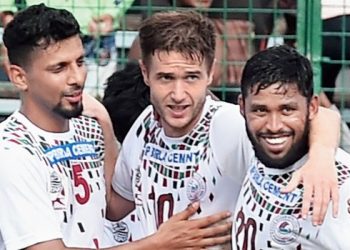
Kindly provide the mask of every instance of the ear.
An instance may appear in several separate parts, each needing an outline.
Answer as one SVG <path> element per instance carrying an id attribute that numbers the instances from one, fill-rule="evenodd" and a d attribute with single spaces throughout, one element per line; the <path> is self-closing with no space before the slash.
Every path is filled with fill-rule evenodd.
<path id="1" fill-rule="evenodd" d="M 16 65 L 11 64 L 9 67 L 9 72 L 8 72 L 11 82 L 21 91 L 26 91 L 28 87 L 27 82 L 26 74 L 25 70 L 21 67 Z"/>
<path id="2" fill-rule="evenodd" d="M 149 86 L 149 81 L 147 68 L 143 61 L 140 58 L 139 63 L 139 64 L 143 77 L 144 81 L 147 86 Z"/>
<path id="3" fill-rule="evenodd" d="M 244 106 L 244 102 L 242 94 L 239 94 L 238 99 L 238 103 L 240 107 L 240 112 L 243 117 L 245 117 Z"/>
<path id="4" fill-rule="evenodd" d="M 314 118 L 318 112 L 320 103 L 319 104 L 319 99 L 317 95 L 314 95 L 311 99 L 308 107 L 309 109 L 309 118 L 310 120 L 314 119 Z"/>

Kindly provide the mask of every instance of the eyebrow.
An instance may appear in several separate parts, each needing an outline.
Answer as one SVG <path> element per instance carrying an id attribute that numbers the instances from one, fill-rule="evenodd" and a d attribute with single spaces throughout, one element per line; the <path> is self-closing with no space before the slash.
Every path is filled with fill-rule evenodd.
<path id="1" fill-rule="evenodd" d="M 159 72 L 157 73 L 156 74 L 157 77 L 170 76 L 174 76 L 174 73 Z"/>
<path id="2" fill-rule="evenodd" d="M 280 107 L 291 107 L 295 108 L 298 107 L 298 102 L 292 101 L 294 102 L 291 102 L 280 105 Z"/>
<path id="3" fill-rule="evenodd" d="M 70 63 L 67 61 L 58 61 L 58 62 L 47 66 L 46 69 L 51 70 L 55 69 L 55 67 L 60 66 L 64 66 Z M 83 60 L 84 59 L 84 55 L 82 55 L 78 57 L 75 61 Z"/>
<path id="4" fill-rule="evenodd" d="M 189 74 L 197 74 L 195 75 L 200 74 L 201 74 L 201 71 L 197 70 L 193 71 L 187 71 L 184 73 Z"/>
<path id="5" fill-rule="evenodd" d="M 251 109 L 261 108 L 265 108 L 268 106 L 264 104 L 254 103 L 252 104 L 251 105 Z"/>

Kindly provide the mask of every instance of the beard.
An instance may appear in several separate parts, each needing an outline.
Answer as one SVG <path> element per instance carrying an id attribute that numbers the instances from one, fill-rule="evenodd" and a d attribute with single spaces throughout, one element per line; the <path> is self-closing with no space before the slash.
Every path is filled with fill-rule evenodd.
<path id="1" fill-rule="evenodd" d="M 83 106 L 81 102 L 76 105 L 71 108 L 73 109 L 68 109 L 64 108 L 61 104 L 56 105 L 53 110 L 56 114 L 58 114 L 63 117 L 63 118 L 68 119 L 79 117 L 82 113 L 83 109 Z"/>
<path id="2" fill-rule="evenodd" d="M 309 146 L 309 138 L 310 122 L 307 118 L 306 121 L 303 134 L 301 138 L 293 144 L 286 154 L 286 155 L 281 158 L 276 159 L 269 156 L 265 151 L 265 150 L 249 130 L 248 125 L 246 120 L 246 131 L 249 138 L 253 146 L 254 151 L 256 156 L 265 166 L 269 168 L 280 169 L 284 169 L 290 166 L 296 162 L 304 156 L 308 152 Z"/>

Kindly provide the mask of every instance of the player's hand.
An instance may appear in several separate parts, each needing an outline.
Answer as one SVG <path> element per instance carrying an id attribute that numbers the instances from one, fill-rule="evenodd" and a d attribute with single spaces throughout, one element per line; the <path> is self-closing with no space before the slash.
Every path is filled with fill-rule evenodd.
<path id="1" fill-rule="evenodd" d="M 92 96 L 84 92 L 83 95 L 83 115 L 93 118 L 95 118 L 98 120 L 104 119 L 107 117 L 109 117 L 107 110 L 105 108 L 102 103 Z"/>
<path id="2" fill-rule="evenodd" d="M 302 217 L 306 218 L 310 209 L 311 204 L 313 207 L 313 212 L 312 221 L 314 225 L 318 225 L 322 224 L 328 208 L 329 202 L 332 201 L 333 215 L 335 218 L 338 213 L 339 194 L 336 168 L 334 165 L 334 153 L 321 149 L 319 153 L 318 159 L 309 159 L 304 166 L 295 172 L 291 180 L 287 186 L 280 191 L 283 192 L 292 192 L 299 184 L 303 184 L 304 188 L 302 211 Z"/>
<path id="3" fill-rule="evenodd" d="M 232 215 L 228 212 L 223 212 L 202 218 L 198 219 L 188 219 L 199 209 L 199 203 L 194 203 L 185 210 L 173 216 L 167 221 L 162 224 L 157 232 L 154 236 L 156 239 L 157 250 L 164 249 L 204 249 L 210 246 L 219 245 L 227 242 L 231 239 L 231 235 L 230 231 L 232 227 L 232 222 L 225 220 Z"/>

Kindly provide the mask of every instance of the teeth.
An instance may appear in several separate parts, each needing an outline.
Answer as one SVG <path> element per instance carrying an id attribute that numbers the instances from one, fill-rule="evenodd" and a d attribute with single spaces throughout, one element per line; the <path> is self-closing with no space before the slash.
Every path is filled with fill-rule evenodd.
<path id="1" fill-rule="evenodd" d="M 171 106 L 172 109 L 176 111 L 177 110 L 183 110 L 186 108 L 183 106 Z"/>
<path id="2" fill-rule="evenodd" d="M 287 138 L 285 137 L 280 137 L 276 138 L 265 138 L 268 143 L 271 144 L 275 145 L 277 144 L 281 144 L 285 142 Z"/>

